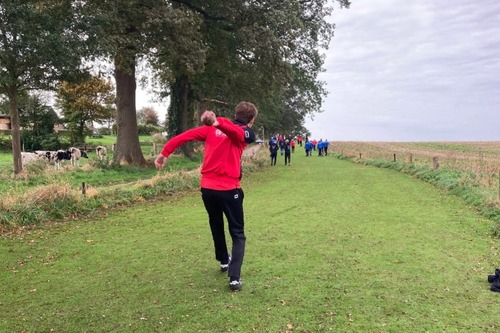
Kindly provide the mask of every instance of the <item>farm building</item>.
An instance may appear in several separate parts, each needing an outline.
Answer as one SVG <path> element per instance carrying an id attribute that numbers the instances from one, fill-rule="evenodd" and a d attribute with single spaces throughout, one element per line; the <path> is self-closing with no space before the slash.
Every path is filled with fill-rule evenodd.
<path id="1" fill-rule="evenodd" d="M 10 130 L 11 128 L 11 120 L 9 115 L 1 114 L 0 115 L 0 130 Z"/>
<path id="2" fill-rule="evenodd" d="M 10 115 L 0 114 L 0 130 L 11 130 L 11 122 Z M 57 132 L 62 132 L 66 131 L 66 129 L 64 125 L 59 123 L 56 123 L 54 126 L 54 132 L 59 133 Z"/>
<path id="3" fill-rule="evenodd" d="M 58 133 L 64 131 L 66 131 L 66 129 L 64 125 L 62 124 L 55 124 L 54 127 L 54 132 Z"/>

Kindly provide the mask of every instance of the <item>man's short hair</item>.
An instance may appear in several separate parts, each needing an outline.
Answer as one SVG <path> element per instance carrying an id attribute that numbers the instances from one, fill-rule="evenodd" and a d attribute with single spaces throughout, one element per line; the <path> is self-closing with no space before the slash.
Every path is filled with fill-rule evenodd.
<path id="1" fill-rule="evenodd" d="M 252 103 L 243 101 L 239 103 L 236 107 L 235 112 L 235 117 L 244 121 L 248 123 L 257 116 L 258 112 L 258 111 L 254 104 Z"/>

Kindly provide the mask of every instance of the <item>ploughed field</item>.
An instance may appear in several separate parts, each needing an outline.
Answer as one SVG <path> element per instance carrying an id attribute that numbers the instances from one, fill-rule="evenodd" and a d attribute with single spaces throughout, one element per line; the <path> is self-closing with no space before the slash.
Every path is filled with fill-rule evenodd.
<path id="1" fill-rule="evenodd" d="M 485 173 L 499 174 L 500 170 L 500 141 L 472 142 L 364 142 L 342 141 L 335 141 L 330 143 L 334 151 L 351 158 L 370 159 L 377 159 L 391 161 L 397 161 L 433 166 L 433 159 L 438 161 L 440 167 L 444 168 Z"/>

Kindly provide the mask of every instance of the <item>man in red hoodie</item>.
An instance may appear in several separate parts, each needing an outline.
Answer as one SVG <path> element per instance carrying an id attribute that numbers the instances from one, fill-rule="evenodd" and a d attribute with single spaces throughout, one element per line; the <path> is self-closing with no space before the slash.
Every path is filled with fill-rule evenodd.
<path id="1" fill-rule="evenodd" d="M 242 176 L 241 163 L 241 158 L 243 151 L 248 144 L 255 141 L 255 133 L 251 128 L 258 113 L 257 108 L 250 102 L 240 102 L 235 109 L 235 120 L 231 120 L 221 117 L 216 117 L 212 111 L 205 111 L 201 117 L 202 126 L 188 130 L 174 137 L 167 142 L 155 161 L 155 165 L 157 169 L 163 168 L 169 155 L 182 145 L 190 141 L 205 141 L 205 148 L 203 162 L 201 169 L 201 191 L 204 204 L 209 217 L 209 222 L 215 247 L 215 257 L 220 263 L 221 271 L 228 272 L 230 289 L 236 291 L 241 289 L 242 283 L 240 278 L 245 248 L 246 237 L 244 231 L 244 222 L 243 203 L 244 193 L 239 184 Z M 227 217 L 229 230 L 232 240 L 232 248 L 231 257 L 228 253 L 225 236 L 223 215 Z"/>

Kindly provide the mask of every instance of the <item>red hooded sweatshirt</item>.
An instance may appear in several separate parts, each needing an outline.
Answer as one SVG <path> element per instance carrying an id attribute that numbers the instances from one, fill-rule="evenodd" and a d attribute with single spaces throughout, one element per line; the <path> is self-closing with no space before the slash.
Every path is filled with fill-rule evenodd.
<path id="1" fill-rule="evenodd" d="M 165 145 L 161 153 L 166 157 L 173 153 L 177 148 L 190 141 L 205 141 L 205 149 L 201 173 L 201 187 L 216 190 L 230 190 L 240 187 L 240 182 L 242 174 L 241 165 L 241 158 L 243 151 L 248 144 L 255 141 L 255 135 L 252 129 L 246 125 L 246 123 L 238 119 L 233 121 L 222 117 L 217 117 L 219 126 L 202 126 L 188 130 L 170 139 Z"/>

